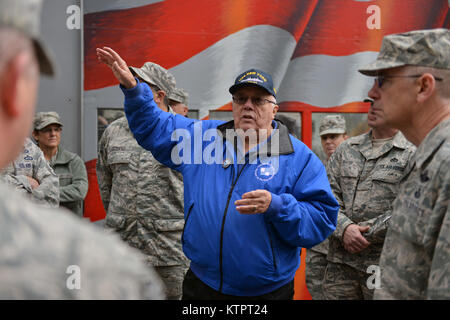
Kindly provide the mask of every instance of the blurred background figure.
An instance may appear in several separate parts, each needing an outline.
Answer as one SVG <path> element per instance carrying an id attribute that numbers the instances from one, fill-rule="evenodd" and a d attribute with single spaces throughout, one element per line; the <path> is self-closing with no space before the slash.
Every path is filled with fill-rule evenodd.
<path id="1" fill-rule="evenodd" d="M 143 257 L 115 237 L 106 235 L 94 227 L 75 218 L 59 209 L 43 208 L 32 203 L 11 188 L 0 182 L 0 300 L 8 299 L 164 299 L 161 282 L 152 269 L 145 266 L 142 261 Z M 42 2 L 38 0 L 1 0 L 0 5 L 0 169 L 13 162 L 23 149 L 25 139 L 30 133 L 39 85 L 39 73 L 53 75 L 53 65 L 40 40 L 39 29 Z M 29 138 L 29 142 L 42 154 L 39 148 Z"/>
<path id="2" fill-rule="evenodd" d="M 323 150 L 328 160 L 335 151 L 338 146 L 344 141 L 348 138 L 345 119 L 340 115 L 328 115 L 323 117 L 320 124 L 319 134 L 321 138 L 321 142 Z"/>
<path id="3" fill-rule="evenodd" d="M 17 158 L 0 171 L 0 179 L 4 182 L 14 187 L 16 191 L 26 195 L 35 203 L 48 207 L 58 207 L 59 203 L 59 185 L 58 178 L 46 160 L 41 150 L 35 145 L 31 139 L 26 138 L 21 152 Z"/>
<path id="4" fill-rule="evenodd" d="M 188 94 L 184 89 L 180 88 L 175 88 L 169 95 L 169 105 L 175 113 L 182 115 L 186 117 L 188 113 L 189 109 L 188 108 L 188 99 L 189 95 Z"/>
<path id="5" fill-rule="evenodd" d="M 60 146 L 61 142 L 61 134 L 63 125 L 57 112 L 40 112 L 36 114 L 33 123 L 33 136 L 39 147 L 43 152 L 46 160 L 47 160 L 59 179 L 59 188 L 60 200 L 59 205 L 68 209 L 78 216 L 83 217 L 83 202 L 88 190 L 88 181 L 86 168 L 83 161 L 77 154 L 67 151 Z"/>
<path id="6" fill-rule="evenodd" d="M 327 258 L 329 243 L 328 239 L 308 250 L 307 249 L 305 277 L 307 288 L 313 300 L 324 300 L 323 287 L 322 285 L 327 264 Z M 326 156 L 328 161 L 331 156 L 339 145 L 349 137 L 346 134 L 346 123 L 344 118 L 339 115 L 328 115 L 323 117 L 320 123 L 320 129 L 319 133 L 323 150 Z"/>

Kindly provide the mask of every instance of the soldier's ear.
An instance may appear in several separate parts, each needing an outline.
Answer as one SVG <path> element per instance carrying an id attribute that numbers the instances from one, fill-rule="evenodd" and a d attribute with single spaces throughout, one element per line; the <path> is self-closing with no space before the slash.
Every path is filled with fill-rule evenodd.
<path id="1" fill-rule="evenodd" d="M 424 73 L 417 81 L 419 82 L 418 93 L 417 98 L 418 102 L 424 102 L 432 95 L 435 90 L 436 86 L 436 81 L 433 75 L 432 75 L 428 73 Z"/>
<path id="2" fill-rule="evenodd" d="M 24 103 L 27 92 L 30 77 L 36 77 L 34 73 L 38 72 L 37 64 L 29 61 L 35 59 L 30 56 L 29 51 L 24 50 L 15 55 L 4 67 L 4 69 L 0 76 L 0 105 L 6 116 L 13 118 L 20 116 L 26 112 L 31 112 L 29 109 L 29 103 Z M 38 76 L 35 78 L 39 79 Z"/>

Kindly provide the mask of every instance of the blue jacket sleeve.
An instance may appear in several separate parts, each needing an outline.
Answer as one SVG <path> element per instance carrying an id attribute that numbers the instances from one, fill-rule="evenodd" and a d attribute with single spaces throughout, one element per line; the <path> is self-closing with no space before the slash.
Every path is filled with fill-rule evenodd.
<path id="1" fill-rule="evenodd" d="M 180 139 L 191 137 L 193 133 L 193 126 L 196 121 L 192 119 L 162 111 L 156 104 L 153 98 L 153 93 L 147 84 L 138 81 L 138 83 L 134 88 L 128 89 L 121 87 L 125 97 L 124 106 L 127 119 L 131 130 L 137 142 L 144 148 L 152 152 L 152 155 L 160 162 L 173 169 L 180 170 L 183 164 L 174 162 L 172 158 L 172 152 L 174 147 L 176 147 L 179 141 L 172 136 L 176 129 L 183 134 Z"/>
<path id="2" fill-rule="evenodd" d="M 272 223 L 281 239 L 291 245 L 301 247 L 310 248 L 322 242 L 335 230 L 337 221 L 337 214 L 339 206 L 331 190 L 327 177 L 325 169 L 318 158 L 310 154 L 307 163 L 301 171 L 293 188 L 292 193 L 272 194 L 272 200 L 268 209 L 265 213 L 265 217 L 266 221 Z"/>

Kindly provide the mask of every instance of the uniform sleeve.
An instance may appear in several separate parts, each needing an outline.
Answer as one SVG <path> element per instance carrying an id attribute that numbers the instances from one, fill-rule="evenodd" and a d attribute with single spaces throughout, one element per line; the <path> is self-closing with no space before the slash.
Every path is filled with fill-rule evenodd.
<path id="1" fill-rule="evenodd" d="M 39 186 L 32 190 L 32 199 L 39 203 L 47 204 L 52 207 L 59 207 L 59 179 L 52 169 L 49 164 L 46 160 L 41 150 L 37 148 L 33 157 L 36 161 L 33 170 L 33 177 L 39 182 Z"/>
<path id="2" fill-rule="evenodd" d="M 23 175 L 16 175 L 6 172 L 5 172 L 0 175 L 1 182 L 2 181 L 13 187 L 19 192 L 23 193 L 24 194 L 30 194 L 32 193 L 32 189 L 28 179 L 27 176 Z"/>
<path id="3" fill-rule="evenodd" d="M 83 162 L 80 157 L 76 156 L 70 161 L 69 165 L 69 169 L 73 176 L 72 180 L 72 184 L 65 186 L 60 187 L 60 202 L 67 202 L 84 200 L 88 190 L 88 181 L 86 168 Z"/>
<path id="4" fill-rule="evenodd" d="M 378 243 L 383 243 L 386 235 L 389 224 L 392 214 L 392 210 L 390 210 L 385 213 L 372 219 L 362 222 L 358 223 L 358 225 L 363 226 L 368 226 L 370 227 L 369 231 L 363 234 L 364 238 L 372 244 Z"/>
<path id="5" fill-rule="evenodd" d="M 108 127 L 104 132 L 99 142 L 99 147 L 98 158 L 96 168 L 97 177 L 100 193 L 105 211 L 108 212 L 109 205 L 112 185 L 113 174 L 110 167 L 108 165 L 107 158 L 107 154 L 109 130 L 112 127 Z"/>
<path id="6" fill-rule="evenodd" d="M 436 224 L 432 227 L 437 227 L 440 222 L 440 228 L 436 228 L 438 233 L 435 247 L 433 253 L 428 281 L 426 296 L 427 299 L 437 300 L 450 299 L 450 293 L 448 281 L 449 273 L 450 239 L 450 210 L 448 205 L 450 192 L 450 172 L 448 169 L 449 166 L 444 165 L 445 171 L 443 169 L 438 175 L 442 179 L 432 216 L 440 217 L 429 222 Z"/>
<path id="7" fill-rule="evenodd" d="M 339 205 L 339 210 L 338 212 L 336 229 L 332 236 L 342 240 L 343 235 L 346 228 L 350 225 L 355 223 L 346 215 L 346 209 L 343 201 L 342 190 L 340 184 L 340 169 L 342 161 L 341 153 L 344 152 L 342 147 L 336 150 L 332 155 L 329 160 L 327 166 L 327 173 L 329 182 L 333 193 Z"/>
<path id="8" fill-rule="evenodd" d="M 268 209 L 265 214 L 266 221 L 272 223 L 277 231 L 279 236 L 286 242 L 294 246 L 301 247 L 310 248 L 322 242 L 335 230 L 336 224 L 336 218 L 338 210 L 338 204 L 331 191 L 324 166 L 316 156 L 310 154 L 306 164 L 297 179 L 292 193 L 285 193 L 277 195 L 272 193 L 272 200 Z M 286 170 L 291 170 L 289 166 Z"/>

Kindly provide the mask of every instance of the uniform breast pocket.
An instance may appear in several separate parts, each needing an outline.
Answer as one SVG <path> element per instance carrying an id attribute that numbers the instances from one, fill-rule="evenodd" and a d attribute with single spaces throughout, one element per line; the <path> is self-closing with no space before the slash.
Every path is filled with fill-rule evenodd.
<path id="1" fill-rule="evenodd" d="M 108 156 L 107 163 L 115 174 L 125 174 L 126 170 L 129 166 L 130 160 L 130 152 L 121 151 L 119 152 L 111 152 Z"/>
<path id="2" fill-rule="evenodd" d="M 347 161 L 343 161 L 342 165 L 340 181 L 340 185 L 343 195 L 348 195 L 353 193 L 356 187 L 357 181 L 358 183 L 358 178 L 360 174 L 359 169 L 355 164 L 355 163 Z"/>
<path id="3" fill-rule="evenodd" d="M 61 173 L 63 174 L 58 174 L 60 186 L 66 186 L 72 184 L 73 176 L 73 174 L 71 173 Z"/>

